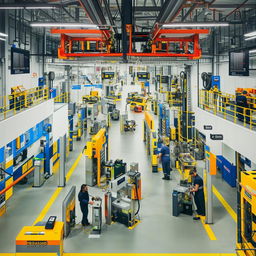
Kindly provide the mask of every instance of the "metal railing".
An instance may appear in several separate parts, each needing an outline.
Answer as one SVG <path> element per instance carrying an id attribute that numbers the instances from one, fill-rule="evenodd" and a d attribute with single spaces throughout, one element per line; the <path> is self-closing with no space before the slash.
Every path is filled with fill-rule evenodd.
<path id="1" fill-rule="evenodd" d="M 26 90 L 16 93 L 5 96 L 0 97 L 0 101 L 2 106 L 0 108 L 0 120 L 3 120 L 20 112 L 30 107 L 38 104 L 44 101 L 49 99 L 49 92 L 48 88 L 45 88 L 41 89 L 40 87 L 36 87 L 31 89 Z"/>
<path id="2" fill-rule="evenodd" d="M 204 90 L 200 90 L 199 95 L 199 107 L 205 110 L 223 118 L 230 121 L 248 128 L 252 130 L 256 130 L 256 97 L 247 97 L 247 102 L 250 107 L 248 108 L 236 105 L 236 96 L 231 94 L 210 91 Z"/>
<path id="3" fill-rule="evenodd" d="M 54 98 L 54 103 L 67 103 L 69 102 L 69 98 L 70 96 L 68 92 L 64 92 L 66 93 L 63 93 L 59 95 Z"/>

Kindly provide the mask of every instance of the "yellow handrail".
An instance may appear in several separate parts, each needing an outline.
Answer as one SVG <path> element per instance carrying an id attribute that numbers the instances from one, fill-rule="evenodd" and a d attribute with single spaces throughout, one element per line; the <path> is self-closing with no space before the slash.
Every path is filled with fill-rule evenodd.
<path id="1" fill-rule="evenodd" d="M 210 112 L 214 114 L 222 117 L 227 120 L 240 124 L 252 130 L 256 124 L 256 111 L 255 107 L 256 97 L 247 97 L 247 101 L 252 105 L 252 108 L 247 108 L 240 106 L 236 105 L 236 96 L 231 94 L 210 91 L 204 90 L 200 90 L 199 95 L 199 107 Z"/>
<path id="2" fill-rule="evenodd" d="M 66 93 L 63 93 L 55 97 L 54 100 L 55 103 L 68 103 L 69 101 L 69 96 L 70 96 L 68 92 L 64 92 Z"/>
<path id="3" fill-rule="evenodd" d="M 2 120 L 16 114 L 16 113 L 21 111 L 32 106 L 32 105 L 36 105 L 42 102 L 43 101 L 48 100 L 49 96 L 49 92 L 48 88 L 44 88 L 36 87 L 31 89 L 25 90 L 19 93 L 15 93 L 5 96 L 0 97 L 0 102 L 2 102 L 2 106 L 0 106 L 0 120 Z"/>

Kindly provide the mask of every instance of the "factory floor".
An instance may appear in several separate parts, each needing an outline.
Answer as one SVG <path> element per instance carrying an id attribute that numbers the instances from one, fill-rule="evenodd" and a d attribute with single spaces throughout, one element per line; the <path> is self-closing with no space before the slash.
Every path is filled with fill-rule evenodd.
<path id="1" fill-rule="evenodd" d="M 64 240 L 64 252 L 70 256 L 76 253 L 148 253 L 189 254 L 222 255 L 235 255 L 236 225 L 235 217 L 236 201 L 236 190 L 223 181 L 220 174 L 213 178 L 213 211 L 214 225 L 205 225 L 203 221 L 194 221 L 191 216 L 183 215 L 172 217 L 172 206 L 171 197 L 172 191 L 179 181 L 179 175 L 177 171 L 172 172 L 172 181 L 162 180 L 162 173 L 152 173 L 149 159 L 142 138 L 142 127 L 143 113 L 129 113 L 129 119 L 135 119 L 137 124 L 136 131 L 120 134 L 119 121 L 113 121 L 109 132 L 110 144 L 110 159 L 123 159 L 128 165 L 132 162 L 139 162 L 139 170 L 142 175 L 142 194 L 141 209 L 139 213 L 140 222 L 134 229 L 130 230 L 122 224 L 115 223 L 110 226 L 103 225 L 101 238 L 89 238 L 90 228 L 83 228 L 80 223 L 81 219 L 81 214 L 78 201 L 77 202 L 77 224 L 68 238 Z M 32 188 L 31 184 L 15 187 L 14 196 L 9 200 L 7 213 L 0 218 L 0 253 L 15 253 L 15 237 L 23 226 L 47 219 L 51 215 L 57 215 L 61 221 L 62 202 L 72 185 L 75 185 L 78 193 L 81 183 L 85 183 L 85 160 L 81 153 L 85 141 L 75 142 L 73 153 L 69 154 L 67 165 L 68 179 L 66 188 L 57 188 L 57 175 L 48 180 L 42 188 Z M 89 188 L 89 194 L 102 196 L 105 192 L 97 188 Z M 201 173 L 204 162 L 198 161 L 199 173 Z M 122 110 L 125 104 L 122 103 Z"/>

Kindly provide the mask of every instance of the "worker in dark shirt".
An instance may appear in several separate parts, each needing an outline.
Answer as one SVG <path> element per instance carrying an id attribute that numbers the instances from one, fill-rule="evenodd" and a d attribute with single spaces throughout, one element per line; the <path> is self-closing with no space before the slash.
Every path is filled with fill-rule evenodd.
<path id="1" fill-rule="evenodd" d="M 158 156 L 162 163 L 162 167 L 164 175 L 165 176 L 161 179 L 167 180 L 169 180 L 171 179 L 170 176 L 171 169 L 170 162 L 170 156 L 169 141 L 166 139 L 164 139 L 163 142 L 160 152 Z"/>
<path id="2" fill-rule="evenodd" d="M 197 214 L 201 216 L 205 216 L 205 200 L 204 195 L 203 180 L 197 173 L 197 171 L 195 167 L 194 169 L 190 171 L 190 175 L 192 176 L 193 184 L 193 188 L 191 188 L 190 192 L 194 193 L 194 199 L 197 209 Z M 200 218 L 199 216 L 196 216 L 192 219 L 197 220 L 201 219 Z"/>
<path id="3" fill-rule="evenodd" d="M 248 107 L 247 96 L 246 98 L 247 92 L 245 91 L 243 91 L 242 95 L 238 95 L 236 96 L 236 100 L 237 110 L 236 108 L 237 113 L 237 117 L 239 120 L 239 121 L 243 122 L 244 120 L 245 113 L 247 115 L 248 115 L 248 114 L 249 110 L 245 108 L 248 108 L 249 106 Z M 250 119 L 249 116 L 247 116 L 246 117 L 246 121 L 248 121 Z"/>
<path id="4" fill-rule="evenodd" d="M 86 184 L 82 184 L 84 185 L 81 185 L 81 189 L 78 195 L 78 199 L 80 202 L 80 206 L 83 216 L 82 220 L 82 224 L 83 226 L 87 226 L 91 224 L 88 221 L 88 206 L 89 204 L 93 205 L 93 202 L 89 200 L 88 186 Z"/>

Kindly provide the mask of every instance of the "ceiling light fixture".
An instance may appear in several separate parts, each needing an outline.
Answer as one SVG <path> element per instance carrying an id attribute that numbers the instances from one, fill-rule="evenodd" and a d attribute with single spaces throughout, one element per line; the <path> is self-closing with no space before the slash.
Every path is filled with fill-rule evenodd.
<path id="1" fill-rule="evenodd" d="M 256 53 L 256 49 L 252 50 L 250 50 L 249 53 Z"/>
<path id="2" fill-rule="evenodd" d="M 36 5 L 34 6 L 0 6 L 0 10 L 13 10 L 26 9 L 30 10 L 29 9 L 31 10 L 32 9 L 54 9 L 57 7 L 55 6 L 39 6 L 41 5 L 37 6 Z"/>
<path id="3" fill-rule="evenodd" d="M 229 23 L 225 22 L 216 22 L 212 23 L 211 21 L 211 23 L 203 22 L 199 22 L 195 23 L 177 23 L 163 24 L 162 27 L 165 28 L 172 28 L 189 27 L 220 27 L 229 26 Z"/>
<path id="4" fill-rule="evenodd" d="M 0 31 L 0 36 L 4 37 L 8 37 L 8 35 L 4 33 L 1 33 Z"/>
<path id="5" fill-rule="evenodd" d="M 254 36 L 245 38 L 246 41 L 256 39 L 256 35 Z"/>
<path id="6" fill-rule="evenodd" d="M 6 41 L 6 39 L 4 38 L 0 38 L 1 41 Z"/>
<path id="7" fill-rule="evenodd" d="M 95 28 L 99 28 L 98 25 L 93 24 L 77 23 L 30 23 L 30 26 L 35 27 L 80 27 Z"/>
<path id="8" fill-rule="evenodd" d="M 256 31 L 255 31 L 248 33 L 244 34 L 245 37 L 249 37 L 256 36 Z"/>

